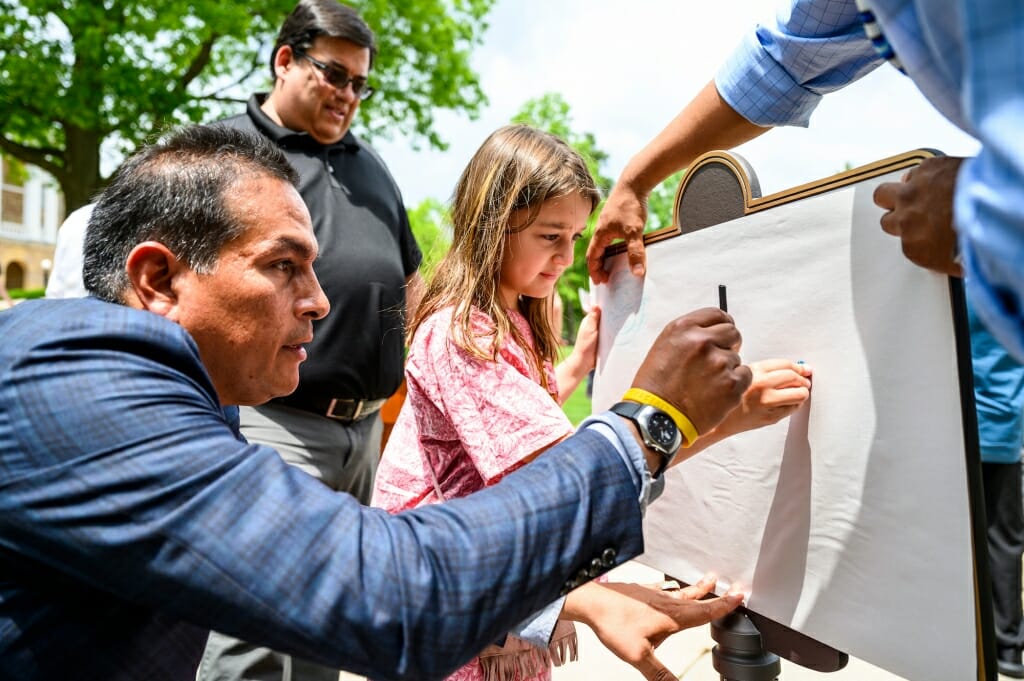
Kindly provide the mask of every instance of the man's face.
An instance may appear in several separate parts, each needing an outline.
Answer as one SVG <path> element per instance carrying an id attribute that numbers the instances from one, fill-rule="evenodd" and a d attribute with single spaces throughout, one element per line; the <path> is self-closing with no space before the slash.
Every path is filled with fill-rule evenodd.
<path id="1" fill-rule="evenodd" d="M 228 192 L 227 208 L 240 217 L 246 228 L 242 235 L 224 245 L 213 272 L 205 275 L 186 270 L 175 285 L 178 303 L 176 319 L 194 338 L 223 404 L 254 405 L 292 392 L 298 385 L 300 363 L 307 357 L 303 344 L 312 341 L 312 321 L 326 315 L 330 306 L 311 267 L 318 248 L 306 206 L 295 189 L 284 181 L 263 175 L 243 176 Z"/>
<path id="2" fill-rule="evenodd" d="M 292 130 L 306 132 L 323 145 L 340 141 L 348 131 L 360 104 L 360 99 L 353 91 L 351 84 L 340 89 L 330 84 L 321 68 L 289 47 L 280 48 L 277 60 L 278 81 L 275 86 L 274 105 L 283 125 Z M 321 36 L 304 53 L 329 68 L 346 72 L 349 78 L 368 79 L 370 64 L 370 51 L 344 39 Z"/>

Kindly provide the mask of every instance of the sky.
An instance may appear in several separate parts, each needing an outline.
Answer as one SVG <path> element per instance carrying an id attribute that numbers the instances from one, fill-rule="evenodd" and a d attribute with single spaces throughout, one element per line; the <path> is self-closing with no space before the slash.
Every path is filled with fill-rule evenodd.
<path id="1" fill-rule="evenodd" d="M 491 131 L 509 122 L 526 101 L 549 92 L 559 92 L 569 104 L 573 131 L 593 133 L 598 147 L 610 154 L 602 173 L 616 179 L 630 158 L 661 130 L 710 79 L 744 34 L 758 22 L 772 19 L 777 0 L 721 0 L 697 3 L 681 0 L 498 0 L 489 16 L 490 27 L 471 60 L 489 101 L 477 121 L 445 111 L 438 116 L 438 132 L 451 145 L 447 151 L 413 150 L 409 140 L 400 138 L 374 141 L 403 191 L 406 204 L 412 207 L 429 196 L 446 202 L 468 159 Z M 839 92 L 826 96 L 812 117 L 810 128 L 780 128 L 733 150 L 753 165 L 765 195 L 841 172 L 848 164 L 858 166 L 920 147 L 930 147 L 951 155 L 971 155 L 979 146 L 933 110 L 908 79 L 886 64 L 859 81 Z"/>

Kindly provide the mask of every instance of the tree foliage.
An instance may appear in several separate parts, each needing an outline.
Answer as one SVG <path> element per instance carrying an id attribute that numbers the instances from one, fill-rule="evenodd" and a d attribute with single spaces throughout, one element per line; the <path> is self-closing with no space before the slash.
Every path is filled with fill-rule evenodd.
<path id="1" fill-rule="evenodd" d="M 433 198 L 427 198 L 414 208 L 408 210 L 408 214 L 412 231 L 423 254 L 423 260 L 420 267 L 420 273 L 426 281 L 430 280 L 438 264 L 448 250 L 452 239 L 450 221 L 447 210 L 442 202 Z"/>
<path id="2" fill-rule="evenodd" d="M 579 132 L 572 129 L 572 118 L 569 105 L 559 93 L 547 93 L 538 98 L 528 100 L 512 118 L 513 123 L 529 125 L 557 136 L 564 140 L 583 157 L 602 194 L 606 195 L 612 185 L 612 180 L 602 174 L 602 167 L 609 155 L 598 147 L 594 135 L 589 132 Z"/>
<path id="3" fill-rule="evenodd" d="M 583 157 L 602 194 L 606 195 L 613 182 L 602 173 L 602 167 L 609 155 L 599 148 L 593 133 L 572 130 L 572 118 L 569 105 L 560 94 L 548 93 L 539 98 L 528 100 L 513 118 L 513 122 L 529 125 L 558 136 L 564 140 Z M 558 283 L 557 290 L 563 301 L 563 334 L 570 339 L 574 338 L 583 313 L 578 291 L 589 289 L 589 276 L 585 259 L 586 248 L 595 226 L 599 208 L 590 217 L 582 238 L 575 244 L 573 264 L 565 270 Z"/>
<path id="4" fill-rule="evenodd" d="M 372 83 L 382 92 L 364 104 L 365 110 L 360 112 L 361 130 L 368 136 L 389 137 L 399 132 L 413 139 L 424 138 L 433 148 L 446 149 L 448 144 L 434 130 L 435 115 L 438 110 L 462 111 L 475 118 L 487 99 L 470 64 L 471 50 L 481 42 L 487 26 L 486 17 L 497 0 L 353 0 L 350 4 L 358 9 L 375 32 L 378 43 L 378 56 L 373 69 Z"/>
<path id="5" fill-rule="evenodd" d="M 672 221 L 676 193 L 685 173 L 685 169 L 670 176 L 656 187 L 648 198 L 648 219 L 644 231 L 648 232 L 670 226 Z"/>
<path id="6" fill-rule="evenodd" d="M 52 173 L 62 188 L 69 210 L 88 201 L 106 180 L 100 173 L 101 148 L 120 157 L 171 125 L 206 120 L 239 111 L 249 90 L 267 89 L 270 85 L 269 50 L 280 24 L 296 0 L 253 0 L 247 3 L 189 0 L 0 0 L 0 150 Z M 381 92 L 362 106 L 356 129 L 371 136 L 392 131 L 410 135 L 442 149 L 445 144 L 433 128 L 437 109 L 453 109 L 475 115 L 486 99 L 469 62 L 472 49 L 480 42 L 494 0 L 360 0 L 352 3 L 376 32 L 380 50 L 371 79 Z"/>
<path id="7" fill-rule="evenodd" d="M 30 176 L 28 168 L 26 165 L 16 158 L 0 151 L 0 163 L 2 163 L 3 169 L 2 179 L 5 184 L 17 186 L 23 186 L 28 180 Z"/>

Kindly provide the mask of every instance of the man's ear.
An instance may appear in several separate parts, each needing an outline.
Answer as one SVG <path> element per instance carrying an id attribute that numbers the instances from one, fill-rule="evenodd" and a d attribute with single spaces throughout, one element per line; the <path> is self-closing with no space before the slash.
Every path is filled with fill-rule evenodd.
<path id="1" fill-rule="evenodd" d="M 126 261 L 126 270 L 130 285 L 130 293 L 139 307 L 176 321 L 177 309 L 179 302 L 175 280 L 183 274 L 192 271 L 163 244 L 155 241 L 147 241 L 134 246 Z"/>
<path id="2" fill-rule="evenodd" d="M 283 77 L 292 66 L 295 60 L 294 49 L 289 45 L 285 44 L 278 49 L 274 56 L 274 71 L 276 77 Z"/>

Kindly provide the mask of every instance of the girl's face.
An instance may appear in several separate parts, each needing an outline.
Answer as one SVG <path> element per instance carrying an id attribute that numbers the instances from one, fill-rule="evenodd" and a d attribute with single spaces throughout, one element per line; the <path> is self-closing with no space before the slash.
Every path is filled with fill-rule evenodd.
<path id="1" fill-rule="evenodd" d="M 545 201 L 541 206 L 535 221 L 525 229 L 508 234 L 499 280 L 499 292 L 507 309 L 517 309 L 519 296 L 544 298 L 550 295 L 563 271 L 573 263 L 574 244 L 581 236 L 591 211 L 591 202 L 578 193 Z M 512 229 L 528 219 L 529 209 L 520 209 L 512 215 Z"/>

